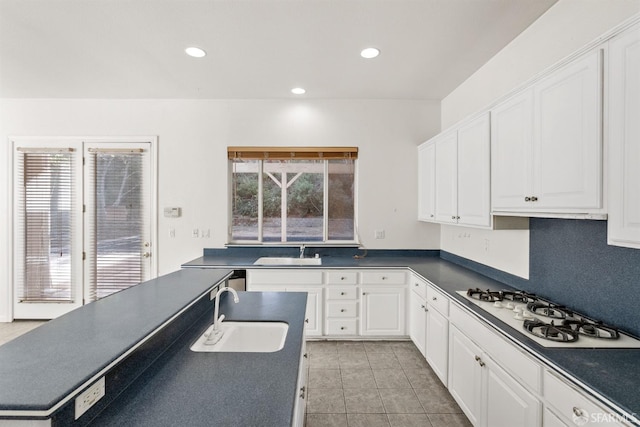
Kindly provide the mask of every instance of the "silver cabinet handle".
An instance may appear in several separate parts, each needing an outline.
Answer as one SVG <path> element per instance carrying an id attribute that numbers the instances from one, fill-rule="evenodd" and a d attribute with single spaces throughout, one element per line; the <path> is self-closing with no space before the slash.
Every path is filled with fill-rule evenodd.
<path id="1" fill-rule="evenodd" d="M 343 326 L 340 327 L 341 330 L 345 330 L 345 327 Z"/>
<path id="2" fill-rule="evenodd" d="M 302 399 L 306 398 L 305 397 L 305 388 L 304 386 L 300 389 L 300 393 L 299 397 Z"/>
<path id="3" fill-rule="evenodd" d="M 534 202 L 538 201 L 538 197 L 534 196 L 532 196 L 531 199 L 532 202 Z"/>
<path id="4" fill-rule="evenodd" d="M 340 277 L 340 281 L 341 279 L 342 281 L 346 279 L 345 277 Z"/>
<path id="5" fill-rule="evenodd" d="M 307 323 L 309 323 L 309 319 L 307 318 L 305 319 L 305 323 L 309 324 Z"/>
<path id="6" fill-rule="evenodd" d="M 345 309 L 341 309 L 340 312 L 345 312 L 346 310 Z"/>
<path id="7" fill-rule="evenodd" d="M 340 295 L 343 296 L 347 294 L 345 292 L 341 292 Z"/>
<path id="8" fill-rule="evenodd" d="M 151 253 L 149 252 L 145 252 L 141 255 L 145 258 L 149 258 L 151 255 Z"/>
<path id="9" fill-rule="evenodd" d="M 308 358 L 308 354 L 306 353 L 304 353 L 303 356 L 304 358 Z"/>
<path id="10" fill-rule="evenodd" d="M 450 218 L 454 220 L 456 219 L 456 216 L 455 215 Z"/>
<path id="11" fill-rule="evenodd" d="M 480 357 L 476 355 L 475 358 L 475 359 L 479 364 L 482 367 L 486 366 L 485 365 L 485 364 Z"/>
<path id="12" fill-rule="evenodd" d="M 526 202 L 527 202 L 531 201 L 531 197 L 527 196 L 524 198 L 525 203 Z"/>

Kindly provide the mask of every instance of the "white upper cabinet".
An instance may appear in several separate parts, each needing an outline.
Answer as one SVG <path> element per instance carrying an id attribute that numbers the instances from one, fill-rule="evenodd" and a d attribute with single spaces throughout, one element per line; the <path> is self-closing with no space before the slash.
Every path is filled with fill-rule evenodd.
<path id="1" fill-rule="evenodd" d="M 532 171 L 531 167 L 533 131 L 533 94 L 531 89 L 511 98 L 498 106 L 491 111 L 491 127 L 492 203 L 494 211 L 500 209 L 505 210 L 526 208 L 527 204 L 523 195 L 530 193 Z"/>
<path id="2" fill-rule="evenodd" d="M 420 145 L 418 152 L 418 189 L 419 193 L 418 202 L 418 219 L 424 221 L 433 221 L 435 218 L 435 144 L 430 143 Z"/>
<path id="3" fill-rule="evenodd" d="M 457 182 L 458 186 L 457 199 L 457 219 L 459 224 L 482 226 L 488 227 L 491 225 L 490 208 L 490 127 L 489 114 L 487 113 L 460 127 L 458 131 L 457 164 Z"/>
<path id="4" fill-rule="evenodd" d="M 439 137 L 435 142 L 436 165 L 435 170 L 435 217 L 436 221 L 446 223 L 457 223 L 457 132 L 453 131 Z"/>
<path id="5" fill-rule="evenodd" d="M 609 201 L 608 242 L 613 245 L 640 248 L 640 25 L 636 25 L 610 41 L 609 60 L 609 143 Z"/>
<path id="6" fill-rule="evenodd" d="M 423 144 L 419 148 L 419 220 L 471 226 L 491 227 L 490 204 L 490 129 L 489 114 L 486 113 L 452 130 L 442 134 Z"/>
<path id="7" fill-rule="evenodd" d="M 581 57 L 536 83 L 530 88 L 492 109 L 492 172 L 493 186 L 492 207 L 494 212 L 565 213 L 596 213 L 602 206 L 602 51 L 598 49 Z"/>

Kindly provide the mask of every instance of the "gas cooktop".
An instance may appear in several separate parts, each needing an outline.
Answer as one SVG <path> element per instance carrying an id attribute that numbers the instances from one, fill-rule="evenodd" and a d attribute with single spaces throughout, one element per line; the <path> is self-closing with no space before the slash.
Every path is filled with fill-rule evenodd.
<path id="1" fill-rule="evenodd" d="M 477 288 L 456 292 L 476 305 L 529 337 L 544 347 L 605 348 L 640 348 L 640 340 L 604 323 L 579 314 L 566 307 L 558 305 L 528 293 L 517 291 L 499 291 L 481 290 Z"/>

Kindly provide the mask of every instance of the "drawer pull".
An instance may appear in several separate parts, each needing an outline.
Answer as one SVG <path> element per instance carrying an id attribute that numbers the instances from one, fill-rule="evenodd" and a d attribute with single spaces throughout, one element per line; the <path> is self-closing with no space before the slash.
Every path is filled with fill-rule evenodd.
<path id="1" fill-rule="evenodd" d="M 345 330 L 346 328 L 343 326 L 340 327 L 341 330 Z"/>
<path id="2" fill-rule="evenodd" d="M 309 319 L 307 318 L 305 319 L 305 323 L 309 324 L 307 323 L 309 323 Z"/>
<path id="3" fill-rule="evenodd" d="M 381 279 L 383 280 L 387 280 L 387 277 L 386 276 L 382 276 Z"/>
<path id="4" fill-rule="evenodd" d="M 425 305 L 421 305 L 421 308 L 426 309 Z"/>
<path id="5" fill-rule="evenodd" d="M 527 196 L 524 198 L 525 203 L 526 202 L 527 202 L 531 201 L 531 197 Z"/>
<path id="6" fill-rule="evenodd" d="M 476 355 L 475 358 L 475 359 L 479 364 L 482 367 L 486 366 L 485 365 L 485 364 L 480 357 Z"/>
<path id="7" fill-rule="evenodd" d="M 419 286 L 419 283 L 415 283 L 414 286 L 417 287 Z"/>
<path id="8" fill-rule="evenodd" d="M 340 277 L 340 280 L 343 280 L 347 279 L 343 276 L 344 277 Z"/>
<path id="9" fill-rule="evenodd" d="M 302 399 L 306 398 L 305 397 L 305 387 L 303 386 L 300 390 L 300 396 L 298 396 Z"/>
<path id="10" fill-rule="evenodd" d="M 308 354 L 306 353 L 304 353 L 303 356 L 304 358 L 308 358 Z"/>
<path id="11" fill-rule="evenodd" d="M 341 292 L 340 295 L 343 296 L 347 294 L 345 292 Z"/>
<path id="12" fill-rule="evenodd" d="M 538 201 L 538 197 L 534 196 L 532 196 L 531 199 L 532 202 L 534 202 Z"/>
<path id="13" fill-rule="evenodd" d="M 437 297 L 432 297 L 433 302 L 434 301 L 437 301 Z"/>
<path id="14" fill-rule="evenodd" d="M 345 309 L 341 309 L 340 312 L 345 312 L 346 310 Z"/>

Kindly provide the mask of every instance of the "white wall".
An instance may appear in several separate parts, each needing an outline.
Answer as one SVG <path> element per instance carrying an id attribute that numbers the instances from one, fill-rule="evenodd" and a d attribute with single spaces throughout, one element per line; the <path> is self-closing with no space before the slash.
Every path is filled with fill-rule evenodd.
<path id="1" fill-rule="evenodd" d="M 600 36 L 636 13 L 640 12 L 640 0 L 560 0 L 535 22 L 442 101 L 442 129 L 446 129 L 465 117 L 484 108 L 516 87 Z M 528 279 L 529 269 L 529 237 L 527 232 L 517 231 L 489 231 L 469 229 L 443 225 L 441 232 L 441 249 L 477 261 Z M 485 239 L 489 240 L 489 250 L 485 251 Z M 457 237 L 466 233 L 469 237 Z"/>
<path id="2" fill-rule="evenodd" d="M 203 247 L 222 247 L 226 242 L 227 214 L 227 170 L 226 149 L 228 145 L 350 145 L 359 146 L 359 224 L 362 241 L 368 248 L 395 248 L 438 249 L 440 242 L 439 226 L 417 222 L 417 173 L 416 146 L 440 130 L 439 102 L 363 100 L 359 101 L 322 100 L 71 100 L 3 100 L 0 106 L 0 141 L 8 146 L 8 136 L 102 136 L 159 135 L 159 207 L 182 206 L 183 217 L 171 220 L 159 215 L 159 241 L 154 255 L 158 257 L 159 273 L 163 274 L 179 268 L 180 264 L 201 255 Z M 8 259 L 11 227 L 5 214 L 0 220 L 0 251 L 0 321 L 10 320 L 10 281 Z M 8 214 L 10 178 L 4 172 L 0 174 L 0 211 Z M 7 146 L 0 149 L 0 166 L 5 172 L 11 156 Z M 212 230 L 210 239 L 192 238 L 190 231 L 195 228 Z M 373 240 L 375 229 L 386 229 L 386 240 Z M 175 227 L 177 237 L 169 238 L 169 227 Z"/>

